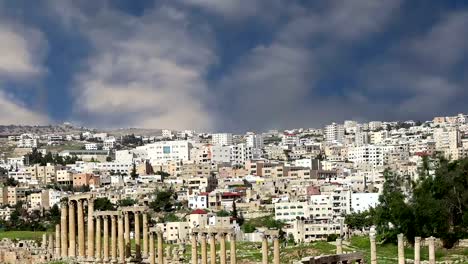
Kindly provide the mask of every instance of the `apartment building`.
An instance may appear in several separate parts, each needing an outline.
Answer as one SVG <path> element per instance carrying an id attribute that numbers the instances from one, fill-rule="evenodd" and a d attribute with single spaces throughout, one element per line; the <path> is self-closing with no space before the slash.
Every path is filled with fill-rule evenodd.
<path id="1" fill-rule="evenodd" d="M 344 135 L 345 130 L 343 125 L 341 124 L 332 123 L 332 124 L 326 126 L 324 131 L 325 135 L 325 138 L 327 142 L 343 142 L 344 140 Z"/>
<path id="2" fill-rule="evenodd" d="M 160 164 L 164 163 L 168 161 L 186 161 L 190 160 L 190 149 L 192 148 L 192 144 L 187 141 L 160 141 L 162 142 L 157 142 L 138 147 L 137 146 L 137 150 L 145 151 L 149 160 L 150 160 L 151 164 Z"/>
<path id="3" fill-rule="evenodd" d="M 213 134 L 212 135 L 212 144 L 218 146 L 225 146 L 232 145 L 233 143 L 233 137 L 231 133 L 215 133 Z"/>

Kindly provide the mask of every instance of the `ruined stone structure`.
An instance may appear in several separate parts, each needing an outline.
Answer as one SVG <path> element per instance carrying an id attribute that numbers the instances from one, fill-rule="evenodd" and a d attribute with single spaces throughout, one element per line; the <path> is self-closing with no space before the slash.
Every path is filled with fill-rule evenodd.
<path id="1" fill-rule="evenodd" d="M 196 228 L 192 230 L 191 239 L 192 258 L 191 263 L 194 264 L 216 264 L 216 241 L 218 241 L 220 246 L 219 255 L 219 263 L 224 264 L 230 263 L 235 264 L 237 263 L 236 240 L 235 234 L 232 229 L 222 228 L 214 228 L 200 229 Z M 228 262 L 226 246 L 226 239 L 229 238 L 230 242 L 230 261 Z M 209 240 L 210 250 L 210 254 L 208 258 L 207 245 L 207 240 Z M 198 253 L 198 241 L 201 248 L 201 258 L 199 258 Z"/>

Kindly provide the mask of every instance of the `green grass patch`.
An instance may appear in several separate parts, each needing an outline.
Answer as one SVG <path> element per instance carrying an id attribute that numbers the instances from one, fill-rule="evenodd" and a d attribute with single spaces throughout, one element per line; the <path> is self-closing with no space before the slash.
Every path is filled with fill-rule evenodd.
<path id="1" fill-rule="evenodd" d="M 42 235 L 47 233 L 48 232 L 40 231 L 0 231 L 0 239 L 6 238 L 10 239 L 25 240 L 32 240 L 41 241 L 42 239 Z"/>

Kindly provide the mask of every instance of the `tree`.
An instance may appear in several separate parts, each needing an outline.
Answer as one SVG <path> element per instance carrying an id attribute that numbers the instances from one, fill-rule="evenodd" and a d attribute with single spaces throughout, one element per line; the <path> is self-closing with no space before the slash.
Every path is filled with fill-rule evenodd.
<path id="1" fill-rule="evenodd" d="M 366 211 L 359 213 L 355 213 L 347 214 L 345 217 L 345 223 L 350 229 L 357 230 L 367 229 L 371 227 L 374 223 L 373 222 L 373 210 L 368 210 L 370 211 Z"/>
<path id="2" fill-rule="evenodd" d="M 137 204 L 137 201 L 133 199 L 129 198 L 124 198 L 126 199 L 122 199 L 117 202 L 119 206 L 133 206 L 133 205 Z"/>
<path id="3" fill-rule="evenodd" d="M 6 187 L 7 186 L 15 187 L 18 186 L 19 182 L 17 181 L 12 177 L 8 177 L 5 183 Z"/>
<path id="4" fill-rule="evenodd" d="M 138 175 L 136 168 L 136 165 L 134 161 L 132 168 L 132 170 L 130 174 L 130 175 L 132 179 L 136 179 Z"/>
<path id="5" fill-rule="evenodd" d="M 96 198 L 94 202 L 94 210 L 99 211 L 115 210 L 115 206 L 108 198 L 104 197 L 100 198 Z"/>
<path id="6" fill-rule="evenodd" d="M 149 204 L 150 208 L 154 210 L 156 212 L 169 212 L 173 210 L 174 202 L 174 197 L 173 199 L 174 192 L 170 189 L 168 190 L 164 190 L 156 191 L 154 195 L 155 197 L 153 201 Z"/>
<path id="7" fill-rule="evenodd" d="M 226 217 L 231 215 L 228 211 L 222 210 L 220 212 L 219 210 L 216 214 L 216 216 L 221 217 Z"/>

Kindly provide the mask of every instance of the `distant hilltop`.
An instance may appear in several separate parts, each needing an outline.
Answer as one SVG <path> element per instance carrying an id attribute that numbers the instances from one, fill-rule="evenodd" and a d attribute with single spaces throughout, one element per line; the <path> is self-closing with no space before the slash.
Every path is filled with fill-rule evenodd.
<path id="1" fill-rule="evenodd" d="M 0 125 L 0 136 L 20 135 L 24 133 L 43 134 L 63 134 L 77 132 L 92 131 L 96 131 L 93 129 L 82 127 L 76 127 L 72 125 L 68 124 L 62 124 L 60 125 Z"/>

